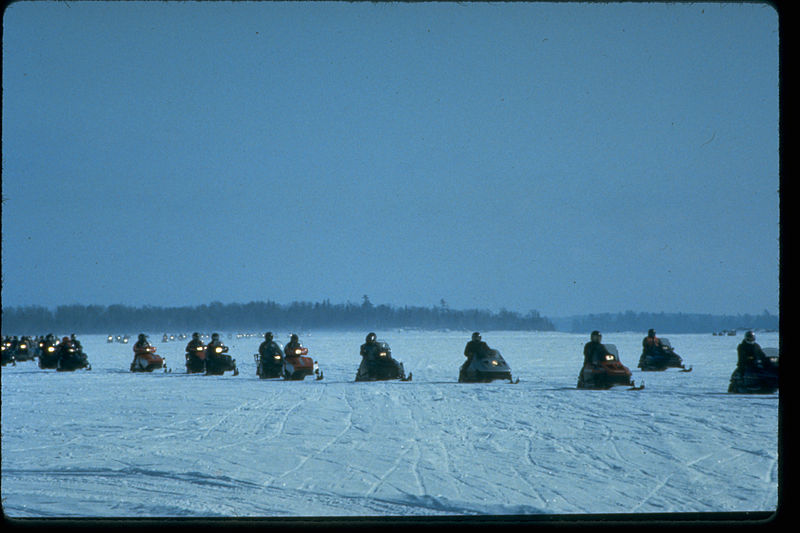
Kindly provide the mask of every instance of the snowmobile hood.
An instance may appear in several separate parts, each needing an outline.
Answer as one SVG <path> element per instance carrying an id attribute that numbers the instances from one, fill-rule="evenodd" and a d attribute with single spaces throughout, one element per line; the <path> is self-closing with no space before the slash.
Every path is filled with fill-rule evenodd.
<path id="1" fill-rule="evenodd" d="M 474 370 L 485 373 L 508 373 L 511 369 L 498 350 L 492 349 L 488 353 L 481 356 L 476 356 L 473 360 L 471 366 Z"/>

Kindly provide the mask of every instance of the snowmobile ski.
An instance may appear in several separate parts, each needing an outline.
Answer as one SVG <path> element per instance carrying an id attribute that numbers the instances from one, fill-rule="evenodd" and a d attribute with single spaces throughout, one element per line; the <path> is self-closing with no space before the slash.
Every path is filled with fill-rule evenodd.
<path id="1" fill-rule="evenodd" d="M 626 390 L 632 391 L 636 391 L 641 390 L 645 388 L 645 385 L 643 381 L 642 384 L 638 386 L 636 386 L 632 381 L 632 386 Z"/>
<path id="2" fill-rule="evenodd" d="M 693 367 L 688 367 L 690 368 L 683 368 L 679 371 L 682 372 L 691 372 L 693 369 Z"/>

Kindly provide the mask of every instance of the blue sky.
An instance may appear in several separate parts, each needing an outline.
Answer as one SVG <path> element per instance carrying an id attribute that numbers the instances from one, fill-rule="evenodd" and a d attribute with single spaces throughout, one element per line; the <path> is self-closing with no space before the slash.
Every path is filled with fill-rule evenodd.
<path id="1" fill-rule="evenodd" d="M 779 112 L 778 13 L 768 4 L 361 3 L 285 2 L 22 2 L 9 5 L 3 19 L 3 305 L 115 304 L 174 305 L 261 300 L 359 302 L 366 293 L 375 304 L 431 306 L 443 299 L 453 308 L 536 310 L 549 316 L 629 310 L 702 313 L 779 312 Z"/>

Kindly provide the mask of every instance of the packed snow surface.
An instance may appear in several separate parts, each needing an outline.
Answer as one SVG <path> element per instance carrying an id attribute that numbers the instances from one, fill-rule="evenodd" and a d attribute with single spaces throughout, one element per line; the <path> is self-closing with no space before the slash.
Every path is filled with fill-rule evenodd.
<path id="1" fill-rule="evenodd" d="M 299 332 L 301 340 L 324 372 L 323 381 L 258 380 L 253 356 L 263 338 L 221 333 L 239 367 L 240 375 L 207 376 L 184 373 L 184 341 L 161 342 L 162 332 L 147 332 L 173 372 L 129 373 L 133 345 L 107 342 L 105 335 L 79 335 L 93 370 L 59 373 L 26 361 L 2 368 L 2 505 L 7 517 L 254 517 L 585 514 L 774 511 L 778 503 L 778 395 L 734 395 L 726 392 L 741 337 L 663 333 L 693 371 L 640 372 L 637 367 L 643 333 L 605 333 L 603 342 L 617 345 L 622 361 L 646 389 L 576 390 L 586 335 L 543 332 L 482 332 L 484 341 L 501 352 L 520 383 L 460 384 L 456 380 L 470 332 L 389 331 L 377 332 L 414 378 L 409 382 L 354 382 L 364 332 Z M 778 333 L 758 333 L 760 346 L 778 346 Z M 274 332 L 284 344 L 290 332 Z"/>

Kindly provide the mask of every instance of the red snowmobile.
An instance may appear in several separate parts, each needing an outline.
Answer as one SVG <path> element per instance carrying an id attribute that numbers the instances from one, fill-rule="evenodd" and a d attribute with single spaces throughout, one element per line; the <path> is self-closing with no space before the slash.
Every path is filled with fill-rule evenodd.
<path id="1" fill-rule="evenodd" d="M 156 353 L 156 346 L 147 346 L 139 349 L 134 348 L 134 358 L 129 369 L 133 372 L 151 372 L 154 370 L 163 368 L 164 372 L 167 372 L 166 360 Z"/>
<path id="2" fill-rule="evenodd" d="M 604 344 L 607 352 L 602 360 L 598 363 L 594 364 L 585 364 L 581 371 L 578 379 L 577 388 L 582 389 L 609 389 L 615 386 L 628 386 L 635 389 L 639 389 L 644 388 L 644 385 L 636 387 L 630 370 L 620 362 L 616 346 L 612 344 Z"/>
<path id="3" fill-rule="evenodd" d="M 316 380 L 323 380 L 323 375 L 319 369 L 317 362 L 310 357 L 307 357 L 308 349 L 302 345 L 292 348 L 287 345 L 285 352 L 283 371 L 283 377 L 287 380 L 302 380 L 307 376 L 312 374 L 316 375 Z"/>

